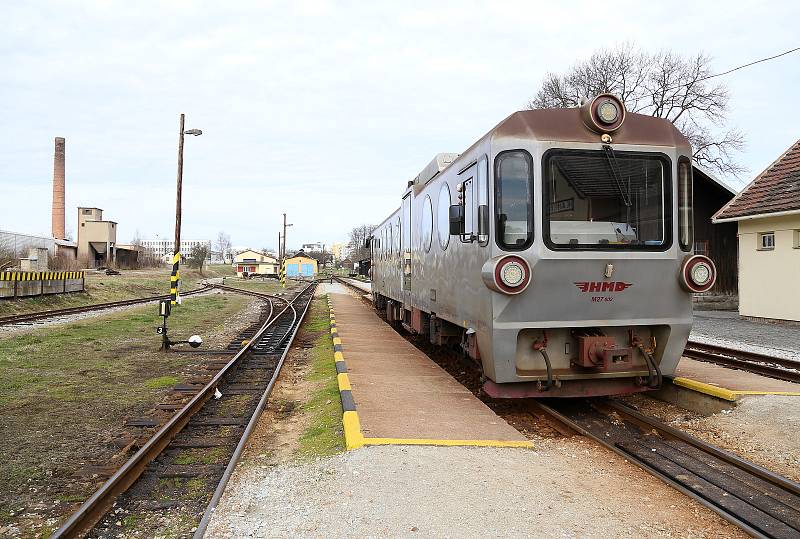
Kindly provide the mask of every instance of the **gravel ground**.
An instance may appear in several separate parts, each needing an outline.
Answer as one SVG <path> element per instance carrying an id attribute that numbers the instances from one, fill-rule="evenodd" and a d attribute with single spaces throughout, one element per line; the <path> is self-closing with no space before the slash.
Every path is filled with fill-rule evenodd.
<path id="1" fill-rule="evenodd" d="M 240 467 L 231 481 L 207 532 L 207 538 L 270 537 L 598 537 L 747 537 L 744 533 L 694 502 L 613 454 L 579 438 L 538 442 L 536 450 L 486 448 L 398 446 L 371 447 L 304 464 Z"/>
<path id="2" fill-rule="evenodd" d="M 784 396 L 761 396 L 745 397 L 738 402 L 735 408 L 705 417 L 664 402 L 638 395 L 625 398 L 644 413 L 652 415 L 677 428 L 796 481 L 800 481 L 800 397 Z"/>
<path id="3" fill-rule="evenodd" d="M 697 341 L 750 350 L 757 352 L 769 354 L 775 352 L 781 356 L 800 360 L 800 329 L 794 326 L 741 319 L 737 312 L 723 311 L 695 311 L 693 319 L 693 326 L 690 338 Z"/>

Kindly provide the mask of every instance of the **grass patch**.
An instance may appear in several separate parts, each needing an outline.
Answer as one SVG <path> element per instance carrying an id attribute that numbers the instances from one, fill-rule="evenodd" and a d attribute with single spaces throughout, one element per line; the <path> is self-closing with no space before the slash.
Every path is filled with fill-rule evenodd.
<path id="1" fill-rule="evenodd" d="M 76 494 L 72 459 L 86 462 L 100 460 L 117 450 L 106 442 L 121 429 L 125 418 L 142 415 L 157 402 L 165 388 L 175 385 L 199 358 L 189 354 L 168 354 L 159 351 L 161 339 L 154 329 L 161 323 L 154 306 L 143 306 L 82 320 L 78 323 L 46 327 L 23 334 L 10 333 L 0 337 L 0 420 L 2 433 L 0 444 L 3 464 L 0 468 L 0 507 L 49 502 L 48 488 L 53 488 L 53 497 Z M 222 331 L 227 320 L 251 302 L 247 297 L 229 294 L 216 294 L 190 299 L 174 311 L 170 319 L 170 333 L 175 339 L 195 333 L 211 338 Z M 23 527 L 22 536 L 29 532 Z"/>
<path id="2" fill-rule="evenodd" d="M 161 376 L 163 377 L 154 378 L 149 380 L 144 383 L 145 387 L 149 389 L 159 389 L 164 388 L 173 387 L 178 384 L 179 378 L 175 376 Z"/>
<path id="3" fill-rule="evenodd" d="M 344 442 L 342 428 L 342 409 L 333 355 L 333 347 L 329 329 L 329 313 L 325 299 L 315 299 L 307 323 L 307 330 L 319 332 L 311 352 L 311 368 L 307 376 L 307 380 L 314 383 L 315 387 L 309 399 L 301 408 L 309 415 L 310 422 L 299 440 L 299 453 L 306 457 L 328 456 L 344 451 Z"/>
<path id="4" fill-rule="evenodd" d="M 85 283 L 86 291 L 73 293 L 0 301 L 0 316 L 29 313 L 47 310 L 82 306 L 107 302 L 164 295 L 169 293 L 171 268 L 164 267 L 141 270 L 122 270 L 120 275 L 109 276 L 102 272 L 86 271 Z M 198 288 L 201 280 L 207 278 L 236 275 L 231 265 L 213 265 L 205 267 L 202 276 L 198 270 L 181 267 L 182 291 Z"/>

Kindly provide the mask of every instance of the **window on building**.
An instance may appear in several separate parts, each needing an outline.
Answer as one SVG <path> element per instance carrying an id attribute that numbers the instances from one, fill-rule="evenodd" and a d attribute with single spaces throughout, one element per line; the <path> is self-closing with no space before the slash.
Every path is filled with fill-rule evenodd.
<path id="1" fill-rule="evenodd" d="M 758 234 L 758 250 L 773 250 L 775 247 L 775 236 L 774 232 L 766 232 Z"/>
<path id="2" fill-rule="evenodd" d="M 793 248 L 798 249 L 800 249 L 800 229 L 797 229 L 793 231 Z"/>

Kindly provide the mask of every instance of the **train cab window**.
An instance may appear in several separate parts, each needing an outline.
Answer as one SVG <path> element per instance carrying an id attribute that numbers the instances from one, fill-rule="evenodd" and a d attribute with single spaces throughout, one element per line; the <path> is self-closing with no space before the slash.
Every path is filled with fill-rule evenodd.
<path id="1" fill-rule="evenodd" d="M 430 196 L 426 195 L 423 204 L 421 220 L 421 240 L 422 246 L 425 252 L 429 252 L 431 247 L 433 230 L 433 221 L 432 204 Z"/>
<path id="2" fill-rule="evenodd" d="M 532 201 L 533 197 L 532 182 L 532 159 L 529 153 L 523 150 L 505 151 L 497 156 L 495 163 L 495 175 L 496 239 L 499 246 L 507 250 L 521 250 L 530 246 L 533 238 L 533 228 Z"/>
<path id="3" fill-rule="evenodd" d="M 685 157 L 681 157 L 678 164 L 678 234 L 680 247 L 684 251 L 690 251 L 693 241 L 693 203 L 692 199 L 693 184 L 692 169 L 689 159 Z"/>
<path id="4" fill-rule="evenodd" d="M 545 155 L 543 185 L 544 239 L 548 247 L 555 249 L 652 250 L 665 250 L 671 244 L 670 191 L 670 164 L 664 156 L 640 153 L 615 151 L 610 146 L 602 150 L 552 150 Z"/>
<path id="5" fill-rule="evenodd" d="M 446 250 L 450 240 L 449 227 L 449 208 L 451 204 L 451 199 L 449 187 L 447 183 L 443 183 L 440 189 L 437 205 L 437 212 L 436 223 L 439 241 L 440 246 L 442 250 Z"/>

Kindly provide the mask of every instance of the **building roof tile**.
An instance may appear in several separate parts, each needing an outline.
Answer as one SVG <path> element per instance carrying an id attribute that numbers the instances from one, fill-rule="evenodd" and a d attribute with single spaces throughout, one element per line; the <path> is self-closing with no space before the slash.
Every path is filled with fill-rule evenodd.
<path id="1" fill-rule="evenodd" d="M 757 215 L 793 211 L 800 211 L 800 140 L 798 140 L 775 161 L 761 173 L 741 192 L 713 216 L 714 221 L 729 219 L 736 220 Z"/>

